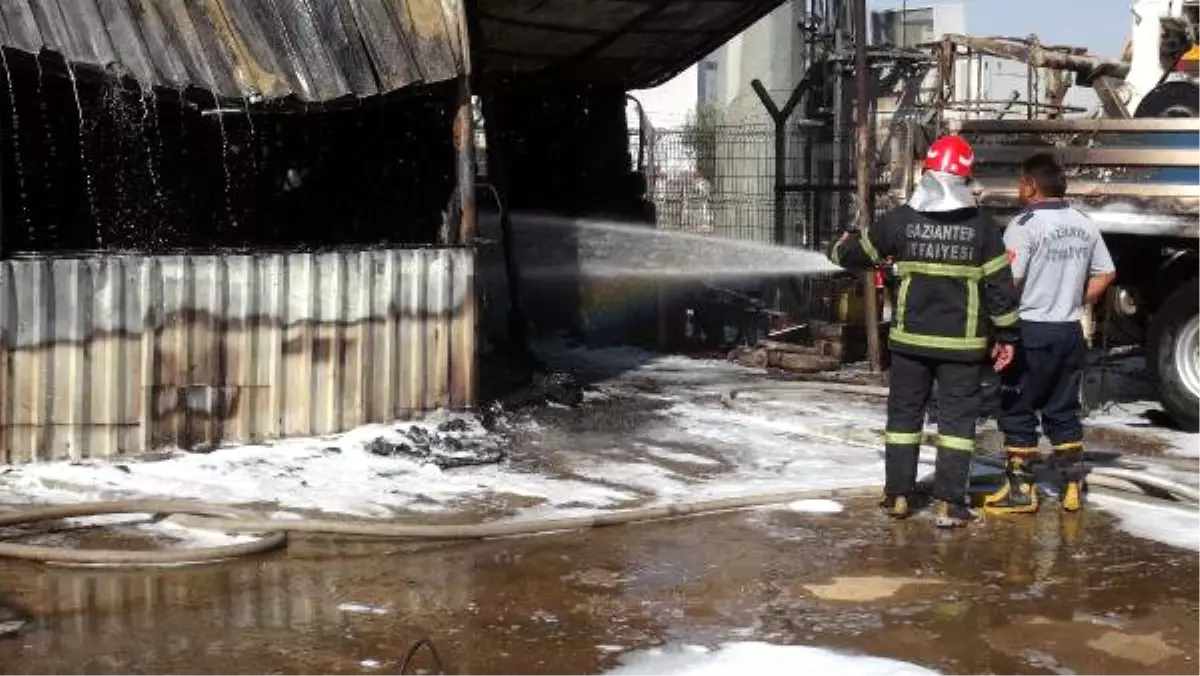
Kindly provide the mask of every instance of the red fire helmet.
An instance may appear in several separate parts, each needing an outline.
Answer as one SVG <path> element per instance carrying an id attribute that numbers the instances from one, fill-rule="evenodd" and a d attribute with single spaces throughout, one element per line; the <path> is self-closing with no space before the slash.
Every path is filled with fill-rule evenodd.
<path id="1" fill-rule="evenodd" d="M 964 178 L 971 175 L 975 158 L 971 146 L 958 135 L 948 135 L 939 138 L 929 147 L 924 164 L 926 170 L 940 171 Z"/>

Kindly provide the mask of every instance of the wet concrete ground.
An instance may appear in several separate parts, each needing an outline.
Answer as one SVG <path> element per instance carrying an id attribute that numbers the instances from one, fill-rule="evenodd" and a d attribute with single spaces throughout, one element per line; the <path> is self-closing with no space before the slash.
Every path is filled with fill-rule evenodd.
<path id="1" fill-rule="evenodd" d="M 824 515 L 764 510 L 531 538 L 430 547 L 298 539 L 283 553 L 204 567 L 138 572 L 59 569 L 0 561 L 0 588 L 8 601 L 29 609 L 38 622 L 23 636 L 0 640 L 0 673 L 398 673 L 398 661 L 412 642 L 428 636 L 441 654 L 446 673 L 595 673 L 617 665 L 620 651 L 679 641 L 704 644 L 751 640 L 824 646 L 905 660 L 948 673 L 1193 673 L 1197 671 L 1198 569 L 1196 553 L 1133 538 L 1112 528 L 1110 517 L 1096 511 L 1068 517 L 1049 508 L 1037 517 L 990 520 L 964 532 L 936 533 L 924 517 L 896 524 L 875 514 L 868 503 L 853 503 L 844 513 Z M 434 669 L 426 652 L 414 664 Z"/>
<path id="2" fill-rule="evenodd" d="M 753 640 L 834 648 L 903 660 L 948 673 L 1196 673 L 1200 638 L 1200 556 L 1190 551 L 1131 536 L 1099 510 L 1064 517 L 1051 502 L 1037 518 L 993 519 L 962 532 L 936 533 L 925 517 L 897 524 L 878 516 L 868 502 L 853 502 L 842 513 L 828 515 L 762 510 L 532 538 L 433 546 L 294 538 L 285 552 L 202 567 L 136 571 L 62 569 L 0 560 L 0 628 L 13 607 L 27 609 L 36 622 L 21 636 L 0 639 L 0 673 L 399 673 L 401 656 L 415 641 L 429 637 L 440 653 L 446 673 L 597 673 L 619 665 L 622 653 L 668 643 L 706 644 Z M 817 437 L 760 427 L 777 420 L 807 420 L 813 433 L 859 434 L 866 446 L 840 449 L 846 462 L 876 459 L 881 401 L 860 397 L 762 396 L 745 400 L 757 417 L 732 420 L 720 394 L 727 386 L 762 383 L 761 375 L 699 370 L 685 364 L 608 383 L 580 409 L 541 407 L 525 413 L 533 424 L 515 426 L 506 467 L 530 476 L 548 476 L 619 489 L 625 498 L 611 507 L 641 506 L 671 492 L 780 476 L 798 481 L 845 466 L 816 462 L 786 471 Z M 1122 422 L 1088 427 L 1089 450 L 1135 455 L 1193 479 L 1197 460 L 1170 454 L 1174 436 Z M 542 507 L 548 513 L 577 506 L 499 489 L 469 494 L 444 511 L 399 514 L 423 522 L 473 522 Z M 102 529 L 55 534 L 50 540 L 79 546 L 162 547 L 146 535 Z M 683 401 L 710 426 L 663 418 L 664 410 Z M 984 452 L 999 450 L 995 431 L 982 432 Z M 421 652 L 415 665 L 434 670 L 428 653 Z M 740 424 L 732 440 L 712 437 Z M 430 479 L 400 474 L 397 484 Z M 261 511 L 274 509 L 265 495 Z M 755 461 L 778 456 L 760 468 Z"/>

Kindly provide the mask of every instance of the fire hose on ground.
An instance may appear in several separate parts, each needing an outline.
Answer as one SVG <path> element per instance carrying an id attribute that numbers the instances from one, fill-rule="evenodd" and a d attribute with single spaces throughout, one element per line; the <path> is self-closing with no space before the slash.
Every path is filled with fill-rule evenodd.
<path id="1" fill-rule="evenodd" d="M 864 485 L 799 489 L 659 504 L 580 516 L 496 521 L 473 524 L 432 525 L 380 520 L 333 519 L 272 519 L 234 507 L 183 500 L 132 500 L 35 507 L 0 513 L 0 527 L 111 514 L 141 514 L 172 515 L 179 524 L 233 533 L 258 534 L 254 541 L 214 547 L 143 551 L 76 549 L 0 542 L 0 557 L 23 559 L 51 564 L 116 567 L 198 564 L 258 554 L 286 546 L 289 534 L 304 533 L 317 535 L 406 540 L 416 542 L 479 540 L 537 535 L 635 523 L 657 521 L 763 507 L 807 499 L 877 497 L 882 488 L 877 481 Z M 1091 486 L 1154 498 L 1169 496 L 1175 503 L 1184 502 L 1193 513 L 1200 502 L 1200 490 L 1131 468 L 1099 467 L 1092 469 L 1088 481 Z M 878 438 L 837 430 L 817 431 L 800 435 L 857 446 L 878 448 Z M 779 385 L 753 389 L 757 392 L 796 392 L 804 387 Z M 862 394 L 879 389 L 844 385 L 836 391 Z M 977 458 L 982 464 L 998 466 L 1001 460 Z M 727 403 L 735 402 L 737 391 L 726 394 Z M 831 391 L 827 384 L 820 384 L 821 391 Z"/>

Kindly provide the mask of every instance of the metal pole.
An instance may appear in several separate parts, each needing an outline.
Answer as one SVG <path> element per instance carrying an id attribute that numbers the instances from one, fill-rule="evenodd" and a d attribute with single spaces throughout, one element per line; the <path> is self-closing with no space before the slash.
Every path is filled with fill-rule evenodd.
<path id="1" fill-rule="evenodd" d="M 858 228 L 862 233 L 868 231 L 873 215 L 873 200 L 870 165 L 871 161 L 870 88 L 870 73 L 867 60 L 867 38 L 868 34 L 866 0 L 854 0 L 855 53 L 857 150 L 857 189 L 859 205 Z M 878 373 L 881 369 L 881 362 L 878 309 L 876 299 L 874 270 L 866 272 L 863 279 L 865 321 L 868 359 L 872 371 Z"/>
<path id="2" fill-rule="evenodd" d="M 778 245 L 786 245 L 786 193 L 784 187 L 787 183 L 786 150 L 786 119 L 775 119 L 774 124 L 775 171 L 774 192 L 774 242 Z"/>
<path id="3" fill-rule="evenodd" d="M 472 101 L 471 12 L 467 0 L 458 0 L 458 30 L 461 59 L 461 71 L 457 85 L 457 108 L 452 127 L 452 140 L 456 154 L 456 175 L 458 199 L 460 210 L 457 244 L 472 248 L 471 257 L 477 260 L 478 252 L 474 250 L 477 227 L 475 192 L 476 173 L 474 118 Z M 480 333 L 480 314 L 476 311 L 479 296 L 478 275 L 472 275 L 470 290 L 465 296 L 461 311 L 465 321 L 460 320 L 458 339 L 465 348 L 461 354 L 470 355 L 456 367 L 452 352 L 447 355 L 449 372 L 451 376 L 451 405 L 472 408 L 476 403 L 479 367 L 477 346 Z"/>
<path id="4" fill-rule="evenodd" d="M 1034 95 L 1036 66 L 1030 63 L 1027 69 L 1027 119 L 1034 119 L 1035 115 L 1034 104 Z M 1031 50 L 1037 48 L 1036 36 L 1033 36 L 1031 42 Z"/>
<path id="5" fill-rule="evenodd" d="M 472 74 L 470 15 L 466 0 L 459 0 L 458 6 L 459 36 L 462 64 L 462 71 L 458 79 L 457 108 L 453 124 L 453 141 L 456 154 L 456 174 L 460 211 L 460 219 L 458 231 L 458 245 L 473 246 L 477 229 L 475 192 L 476 170 L 471 78 Z"/>
<path id="6" fill-rule="evenodd" d="M 835 185 L 846 183 L 846 179 L 842 159 L 846 144 L 844 129 L 846 123 L 845 66 L 844 62 L 838 61 L 832 65 L 833 83 L 833 121 L 830 172 L 830 184 Z M 830 192 L 829 215 L 832 232 L 837 232 L 845 228 L 845 223 L 842 218 L 842 206 L 844 194 L 835 190 Z M 841 57 L 844 47 L 844 27 L 841 17 L 845 15 L 838 6 L 838 16 L 834 21 L 834 55 Z"/>
<path id="7" fill-rule="evenodd" d="M 510 191 L 506 158 L 504 151 L 505 140 L 500 132 L 504 127 L 503 114 L 495 109 L 497 84 L 477 81 L 481 107 L 484 118 L 484 132 L 487 151 L 485 158 L 489 180 L 496 188 L 501 232 L 501 249 L 504 262 L 509 304 L 507 316 L 507 339 L 509 354 L 519 365 L 528 365 L 533 362 L 527 339 L 526 320 L 521 295 L 520 269 L 518 263 L 508 202 Z M 482 37 L 477 14 L 464 0 L 461 6 L 468 30 L 468 44 L 480 45 Z"/>

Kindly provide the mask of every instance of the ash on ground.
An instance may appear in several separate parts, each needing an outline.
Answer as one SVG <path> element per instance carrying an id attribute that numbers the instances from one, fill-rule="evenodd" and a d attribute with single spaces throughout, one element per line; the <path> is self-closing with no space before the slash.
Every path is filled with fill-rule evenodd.
<path id="1" fill-rule="evenodd" d="M 420 425 L 413 425 L 398 432 L 403 440 L 390 440 L 384 437 L 378 437 L 365 444 L 365 450 L 374 455 L 384 457 L 400 457 L 423 464 L 431 464 L 443 470 L 501 463 L 507 457 L 506 438 L 495 419 L 487 427 L 490 433 L 472 435 L 471 425 L 464 419 L 451 419 L 431 429 Z"/>

